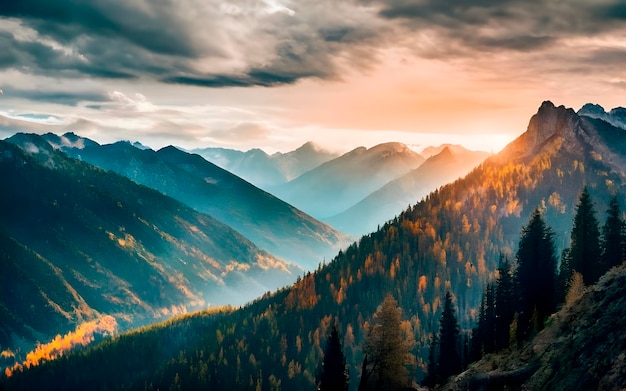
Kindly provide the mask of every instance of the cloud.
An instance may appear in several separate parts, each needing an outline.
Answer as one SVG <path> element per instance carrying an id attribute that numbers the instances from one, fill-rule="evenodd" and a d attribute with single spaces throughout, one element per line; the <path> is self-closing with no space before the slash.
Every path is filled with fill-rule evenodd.
<path id="1" fill-rule="evenodd" d="M 104 2 L 24 0 L 17 2 L 3 2 L 0 6 L 0 20 L 12 25 L 2 33 L 0 44 L 12 50 L 0 56 L 0 68 L 27 69 L 33 73 L 71 77 L 128 78 L 150 78 L 166 82 L 211 87 L 254 86 L 271 86 L 294 83 L 303 78 L 331 79 L 340 77 L 341 63 L 345 58 L 362 58 L 354 63 L 359 66 L 368 62 L 361 57 L 374 57 L 372 52 L 354 52 L 365 47 L 376 48 L 383 28 L 376 15 L 367 8 L 350 1 L 342 2 L 305 0 L 290 2 L 275 0 L 246 0 L 203 2 L 196 0 L 166 0 L 148 5 L 140 0 L 115 0 Z"/>
<path id="2" fill-rule="evenodd" d="M 626 16 L 626 7 L 620 0 L 611 0 L 601 3 L 583 0 L 560 2 L 533 0 L 470 0 L 459 2 L 449 2 L 434 0 L 362 0 L 368 4 L 376 4 L 380 7 L 378 15 L 389 20 L 398 20 L 413 31 L 422 30 L 436 31 L 441 37 L 443 41 L 451 39 L 462 43 L 465 48 L 476 50 L 502 49 L 519 50 L 541 49 L 550 43 L 556 44 L 563 39 L 603 34 L 624 28 L 619 24 Z"/>
<path id="3" fill-rule="evenodd" d="M 571 48 L 572 40 L 610 35 L 625 38 L 626 6 L 619 0 L 597 2 L 582 0 L 563 2 L 532 0 L 468 0 L 453 2 L 429 0 L 217 0 L 208 2 L 197 0 L 165 0 L 147 3 L 141 0 L 112 0 L 104 2 L 87 2 L 79 0 L 22 0 L 0 2 L 0 69 L 18 69 L 23 72 L 54 77 L 144 80 L 212 88 L 257 86 L 270 87 L 293 84 L 304 79 L 338 80 L 351 69 L 366 70 L 378 62 L 381 51 L 396 46 L 412 48 L 418 57 L 447 60 L 461 59 L 471 61 L 479 57 L 502 54 L 547 53 L 562 46 Z"/>
<path id="4" fill-rule="evenodd" d="M 69 106 L 76 106 L 83 102 L 104 102 L 109 100 L 106 94 L 97 92 L 66 91 L 52 90 L 32 90 L 10 88 L 5 88 L 8 97 L 15 98 L 22 98 L 30 101 L 54 103 Z"/>
<path id="5" fill-rule="evenodd" d="M 241 123 L 231 128 L 222 130 L 214 130 L 209 133 L 210 137 L 229 143 L 236 143 L 240 142 L 245 143 L 256 140 L 262 140 L 271 134 L 271 130 L 265 125 L 257 123 Z"/>

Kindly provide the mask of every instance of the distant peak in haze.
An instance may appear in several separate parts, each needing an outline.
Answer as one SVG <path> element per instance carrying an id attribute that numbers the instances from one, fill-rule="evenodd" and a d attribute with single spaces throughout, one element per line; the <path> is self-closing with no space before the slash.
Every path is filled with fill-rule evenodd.
<path id="1" fill-rule="evenodd" d="M 438 146 L 430 146 L 423 149 L 420 153 L 423 157 L 427 159 L 436 155 L 440 154 L 444 149 L 448 149 L 451 155 L 458 154 L 470 151 L 461 145 L 457 144 L 442 144 Z"/>
<path id="2" fill-rule="evenodd" d="M 614 126 L 626 129 L 626 108 L 622 107 L 616 107 L 607 112 L 605 110 L 601 105 L 591 103 L 587 103 L 581 107 L 577 114 L 589 117 L 602 120 L 609 123 Z"/>
<path id="3" fill-rule="evenodd" d="M 383 151 L 396 152 L 404 152 L 409 149 L 408 146 L 402 143 L 398 142 L 389 142 L 385 143 L 382 143 L 372 147 L 369 150 L 373 152 Z"/>
<path id="4" fill-rule="evenodd" d="M 299 152 L 307 152 L 312 151 L 310 152 L 320 151 L 323 149 L 317 145 L 312 141 L 308 141 L 294 151 Z"/>

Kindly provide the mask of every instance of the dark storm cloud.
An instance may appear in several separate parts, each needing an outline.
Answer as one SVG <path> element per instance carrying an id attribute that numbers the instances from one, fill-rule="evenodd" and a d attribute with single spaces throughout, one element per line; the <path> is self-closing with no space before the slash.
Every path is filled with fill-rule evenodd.
<path id="1" fill-rule="evenodd" d="M 184 84 L 197 86 L 217 88 L 232 87 L 260 86 L 267 87 L 284 84 L 289 84 L 293 83 L 303 76 L 297 75 L 275 74 L 270 72 L 253 70 L 244 75 L 208 75 L 204 77 L 198 76 L 175 76 L 162 79 L 165 83 L 180 84 Z"/>
<path id="2" fill-rule="evenodd" d="M 21 0 L 0 2 L 0 19 L 15 21 L 20 28 L 32 29 L 37 36 L 14 36 L 5 29 L 0 46 L 9 50 L 0 54 L 0 69 L 14 68 L 24 72 L 51 76 L 113 78 L 147 78 L 177 83 L 211 87 L 250 86 L 271 86 L 294 83 L 303 78 L 339 78 L 341 72 L 336 62 L 337 56 L 358 59 L 353 65 L 358 68 L 371 60 L 385 30 L 374 13 L 358 8 L 354 0 L 344 2 L 303 0 L 288 3 L 294 10 L 281 6 L 274 0 L 246 0 L 205 2 L 193 0 L 162 0 L 148 3 L 135 0 L 86 1 L 78 0 Z M 373 49 L 363 54 L 363 47 Z M 362 50 L 358 56 L 353 54 L 356 50 Z"/>
<path id="3" fill-rule="evenodd" d="M 510 50 L 517 51 L 540 50 L 563 39 L 590 36 L 612 31 L 621 27 L 620 22 L 626 18 L 626 4 L 619 0 L 598 5 L 596 1 L 588 0 L 577 0 L 564 2 L 529 0 L 470 0 L 459 2 L 432 0 L 362 0 L 368 4 L 378 4 L 380 8 L 379 15 L 391 21 L 396 21 L 414 31 L 430 29 L 435 31 L 452 50 L 438 50 L 441 56 L 458 54 L 452 48 L 460 47 L 449 43 L 453 40 L 459 43 L 463 48 L 471 50 Z"/>
<path id="4" fill-rule="evenodd" d="M 131 42 L 154 52 L 172 55 L 190 56 L 196 52 L 183 32 L 181 21 L 171 17 L 172 2 L 168 1 L 151 2 L 150 8 L 137 6 L 136 2 L 115 0 L 103 1 L 59 0 L 21 0 L 0 2 L 0 15 L 21 19 L 27 25 L 35 29 L 43 36 L 49 36 L 65 43 L 73 42 L 79 35 L 114 37 Z"/>
<path id="5" fill-rule="evenodd" d="M 272 86 L 292 84 L 306 78 L 341 79 L 346 67 L 364 70 L 377 61 L 379 52 L 394 46 L 410 47 L 420 56 L 430 58 L 474 58 L 479 54 L 506 52 L 541 53 L 572 37 L 591 37 L 622 28 L 626 13 L 626 5 L 616 0 L 599 4 L 591 0 L 573 0 L 568 2 L 531 0 L 474 0 L 452 1 L 430 0 L 232 0 L 161 0 L 155 1 L 125 0 L 13 0 L 0 2 L 0 69 L 17 69 L 23 73 L 70 78 L 92 77 L 97 78 L 145 79 L 215 88 L 223 87 Z M 22 34 L 1 27 L 4 20 L 14 22 Z M 582 64 L 566 64 L 573 68 Z"/>
<path id="6" fill-rule="evenodd" d="M 107 102 L 111 100 L 105 93 L 89 92 L 52 91 L 30 90 L 12 89 L 14 88 L 9 87 L 4 89 L 4 93 L 7 97 L 14 98 L 20 98 L 32 101 L 54 103 L 69 106 L 76 106 L 82 102 Z"/>

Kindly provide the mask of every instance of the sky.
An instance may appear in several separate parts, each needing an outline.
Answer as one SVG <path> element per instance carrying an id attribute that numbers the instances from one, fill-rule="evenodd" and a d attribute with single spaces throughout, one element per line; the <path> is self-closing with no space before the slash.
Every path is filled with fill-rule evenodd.
<path id="1" fill-rule="evenodd" d="M 104 0 L 9 0 L 0 2 L 0 139 L 19 131 L 39 133 L 72 131 L 102 143 L 124 140 L 139 141 L 156 149 L 171 144 L 186 148 L 223 147 L 244 150 L 256 147 L 272 152 L 292 150 L 309 140 L 335 153 L 394 140 L 418 147 L 451 143 L 495 153 L 525 130 L 529 120 L 545 99 L 576 110 L 589 101 L 607 108 L 626 106 L 626 3 L 622 0 Z"/>

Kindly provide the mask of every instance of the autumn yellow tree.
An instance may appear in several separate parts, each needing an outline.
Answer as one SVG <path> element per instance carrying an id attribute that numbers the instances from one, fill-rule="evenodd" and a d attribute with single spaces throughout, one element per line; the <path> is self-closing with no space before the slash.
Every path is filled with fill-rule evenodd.
<path id="1" fill-rule="evenodd" d="M 383 301 L 374 316 L 374 321 L 367 332 L 364 349 L 365 357 L 362 368 L 361 380 L 359 386 L 359 390 L 397 390 L 405 388 L 411 384 L 412 378 L 407 368 L 413 361 L 411 350 L 415 343 L 413 335 L 404 331 L 402 327 L 402 312 L 392 295 L 388 294 Z"/>

